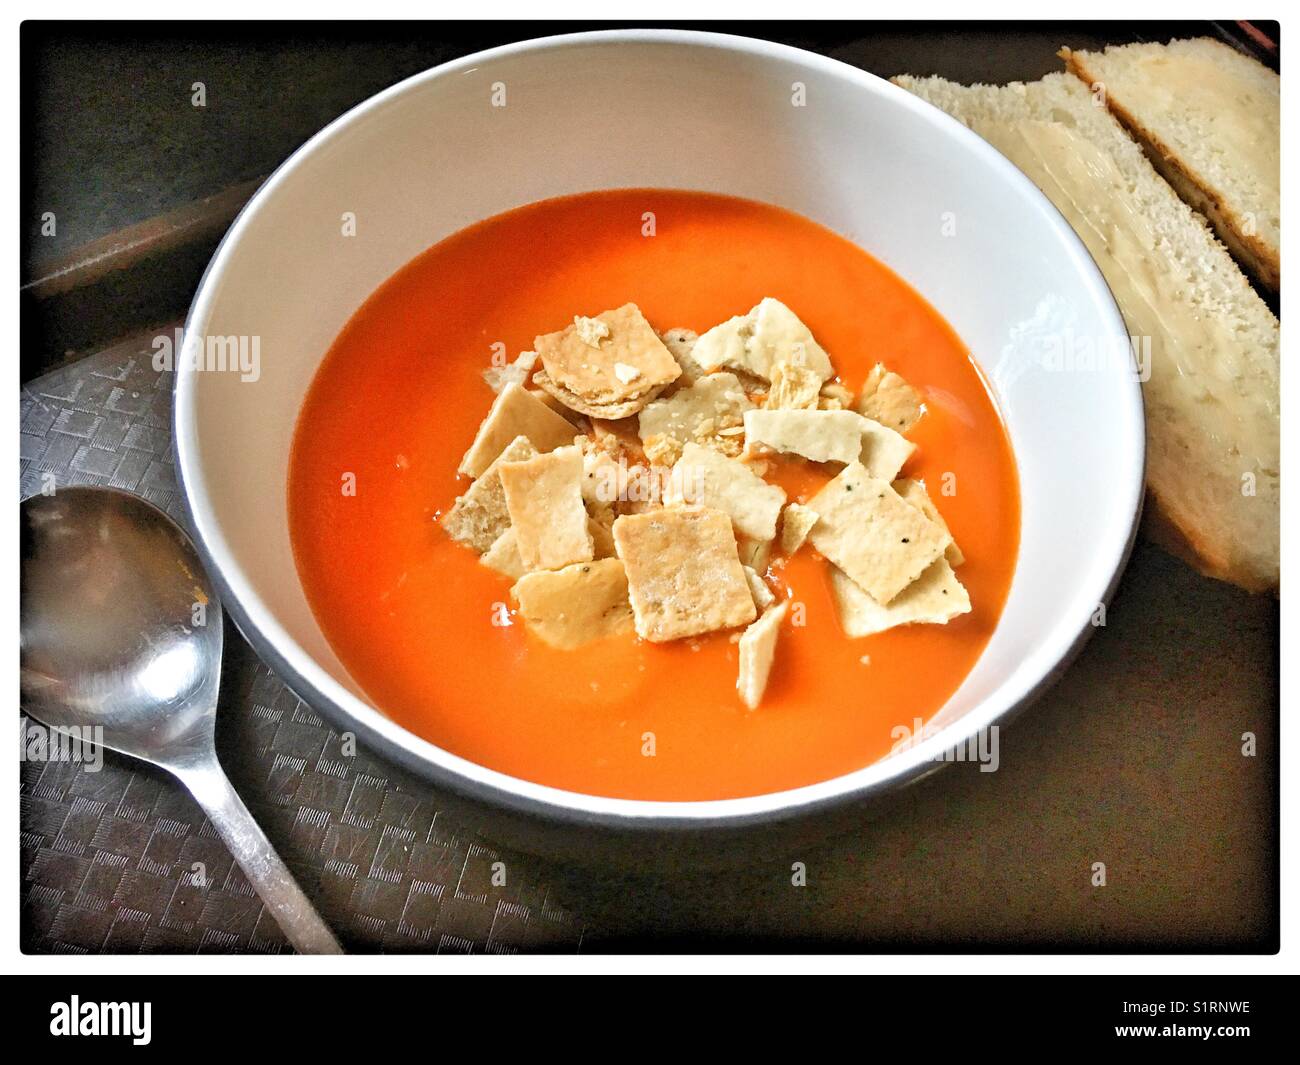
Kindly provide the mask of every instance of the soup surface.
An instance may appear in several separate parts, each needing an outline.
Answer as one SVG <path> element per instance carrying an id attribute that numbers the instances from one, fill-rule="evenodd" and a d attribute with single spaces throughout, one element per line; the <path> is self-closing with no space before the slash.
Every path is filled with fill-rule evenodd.
<path id="1" fill-rule="evenodd" d="M 969 672 L 992 633 L 1009 589 L 1018 549 L 1019 505 L 1015 464 L 998 413 L 962 342 L 923 297 L 864 251 L 808 219 L 768 205 L 709 194 L 660 190 L 617 190 L 542 201 L 478 223 L 429 249 L 383 284 L 354 315 L 324 358 L 297 424 L 288 488 L 291 530 L 298 569 L 310 603 L 333 649 L 376 706 L 408 729 L 466 759 L 528 780 L 590 794 L 637 799 L 698 800 L 747 796 L 819 782 L 868 765 L 940 708 Z M 494 397 L 481 376 L 497 353 L 530 349 L 536 336 L 607 308 L 634 301 L 658 331 L 681 326 L 700 332 L 751 307 L 768 295 L 794 309 L 833 359 L 841 381 L 855 391 L 877 361 L 900 374 L 925 397 L 926 413 L 907 435 L 919 447 L 901 475 L 924 479 L 966 559 L 958 571 L 974 609 L 946 625 L 912 625 L 853 641 L 843 635 L 830 592 L 828 566 L 807 545 L 788 560 L 775 555 L 770 577 L 800 608 L 797 623 L 784 625 L 763 705 L 751 712 L 736 697 L 737 647 L 727 631 L 665 645 L 615 637 L 572 651 L 553 650 L 517 622 L 502 626 L 511 581 L 481 565 L 475 553 L 447 538 L 435 521 L 469 485 L 455 470 Z M 791 460 L 775 476 L 793 500 L 806 500 L 832 474 Z"/>

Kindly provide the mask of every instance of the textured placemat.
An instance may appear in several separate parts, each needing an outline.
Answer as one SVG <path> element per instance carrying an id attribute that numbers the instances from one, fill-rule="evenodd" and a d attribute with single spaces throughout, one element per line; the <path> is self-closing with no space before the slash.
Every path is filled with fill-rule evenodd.
<path id="1" fill-rule="evenodd" d="M 446 821 L 430 788 L 364 752 L 345 754 L 338 734 L 279 682 L 228 623 L 217 742 L 222 764 L 279 851 L 347 948 L 354 951 L 503 952 L 522 950 L 575 951 L 582 943 L 583 927 L 555 903 L 533 860 L 501 852 Z M 285 940 L 196 804 L 167 774 L 107 751 L 98 772 L 71 760 L 24 760 L 21 776 L 22 946 L 27 952 L 278 952 L 288 950 Z M 151 366 L 150 335 L 114 347 L 32 382 L 21 394 L 21 496 L 32 495 L 47 486 L 108 485 L 137 493 L 184 521 L 171 458 L 170 408 L 172 377 Z"/>

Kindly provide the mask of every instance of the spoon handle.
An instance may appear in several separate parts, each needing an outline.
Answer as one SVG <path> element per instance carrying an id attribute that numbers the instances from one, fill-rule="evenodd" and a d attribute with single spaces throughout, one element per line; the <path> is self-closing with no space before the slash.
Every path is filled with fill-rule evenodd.
<path id="1" fill-rule="evenodd" d="M 270 911 L 296 951 L 301 954 L 342 954 L 342 948 L 293 877 L 254 818 L 236 792 L 213 754 L 203 760 L 182 766 L 169 766 L 196 799 L 256 891 Z"/>

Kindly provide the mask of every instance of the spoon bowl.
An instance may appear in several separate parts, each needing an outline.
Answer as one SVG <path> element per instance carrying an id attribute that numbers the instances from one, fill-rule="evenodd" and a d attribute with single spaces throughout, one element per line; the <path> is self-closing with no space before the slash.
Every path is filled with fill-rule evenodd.
<path id="1" fill-rule="evenodd" d="M 95 728 L 104 746 L 163 765 L 212 744 L 215 716 L 206 709 L 216 699 L 223 641 L 222 611 L 189 538 L 165 513 L 139 497 L 114 489 L 74 487 L 24 501 L 22 522 L 21 683 L 27 712 L 53 728 Z"/>

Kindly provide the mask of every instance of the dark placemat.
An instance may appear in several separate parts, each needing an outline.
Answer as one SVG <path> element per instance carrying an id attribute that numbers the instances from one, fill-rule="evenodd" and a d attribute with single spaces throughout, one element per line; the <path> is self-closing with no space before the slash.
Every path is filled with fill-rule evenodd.
<path id="1" fill-rule="evenodd" d="M 446 821 L 430 788 L 362 751 L 347 754 L 338 735 L 277 679 L 228 623 L 217 741 L 221 762 L 271 840 L 348 949 L 355 951 L 504 952 L 523 950 L 576 951 L 582 943 L 584 927 L 554 901 L 535 860 L 503 852 Z M 21 776 L 22 948 L 28 952 L 281 952 L 289 947 L 195 802 L 166 773 L 107 751 L 96 772 L 92 762 L 24 760 Z M 48 486 L 107 485 L 139 493 L 183 522 L 183 508 L 173 473 L 170 418 L 172 376 L 152 368 L 150 336 L 121 344 L 32 382 L 21 393 L 21 495 L 26 498 Z M 40 728 L 23 717 L 23 729 Z"/>

